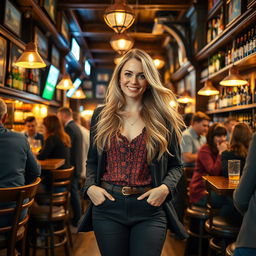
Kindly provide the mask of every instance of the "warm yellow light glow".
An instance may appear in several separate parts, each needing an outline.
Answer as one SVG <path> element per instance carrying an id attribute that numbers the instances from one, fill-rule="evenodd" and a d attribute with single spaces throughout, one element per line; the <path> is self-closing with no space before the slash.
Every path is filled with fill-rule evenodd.
<path id="1" fill-rule="evenodd" d="M 41 116 L 43 118 L 47 116 L 48 112 L 48 111 L 47 107 L 43 106 L 42 106 L 40 110 Z"/>
<path id="2" fill-rule="evenodd" d="M 128 51 L 133 47 L 134 41 L 131 37 L 124 33 L 125 34 L 114 34 L 111 39 L 110 42 L 111 45 L 114 50 L 118 52 L 118 53 L 122 55 Z"/>
<path id="3" fill-rule="evenodd" d="M 81 112 L 81 115 L 84 116 L 92 116 L 93 114 L 93 110 L 85 110 Z"/>
<path id="4" fill-rule="evenodd" d="M 189 92 L 187 91 L 186 91 L 176 100 L 180 103 L 185 104 L 194 102 L 194 99 L 191 97 Z"/>
<path id="5" fill-rule="evenodd" d="M 32 53 L 30 53 L 28 57 L 30 63 L 31 62 L 35 61 L 34 60 L 34 57 Z M 32 64 L 33 63 L 31 63 L 31 64 Z"/>
<path id="6" fill-rule="evenodd" d="M 203 87 L 198 91 L 198 95 L 206 96 L 210 96 L 219 94 L 219 91 L 212 85 L 211 81 L 207 81 L 204 83 L 204 87 Z"/>
<path id="7" fill-rule="evenodd" d="M 126 14 L 122 13 L 118 12 L 120 13 L 116 13 L 116 21 L 119 26 L 124 23 L 125 15 Z"/>
<path id="8" fill-rule="evenodd" d="M 177 105 L 175 101 L 173 100 L 171 100 L 170 103 L 169 103 L 171 107 L 175 108 Z"/>
<path id="9" fill-rule="evenodd" d="M 164 59 L 160 56 L 158 56 L 154 58 L 153 61 L 156 68 L 159 69 L 163 68 L 164 64 L 165 66 L 165 62 Z"/>
<path id="10" fill-rule="evenodd" d="M 236 86 L 240 86 L 247 85 L 248 83 L 239 73 L 239 72 L 234 66 L 229 69 L 229 75 L 224 78 L 220 83 L 220 85 L 225 86 L 229 86 L 231 87 Z"/>
<path id="11" fill-rule="evenodd" d="M 62 79 L 56 87 L 57 89 L 68 90 L 72 88 L 74 88 L 74 86 L 72 80 L 71 80 L 69 75 L 67 74 L 65 74 Z"/>

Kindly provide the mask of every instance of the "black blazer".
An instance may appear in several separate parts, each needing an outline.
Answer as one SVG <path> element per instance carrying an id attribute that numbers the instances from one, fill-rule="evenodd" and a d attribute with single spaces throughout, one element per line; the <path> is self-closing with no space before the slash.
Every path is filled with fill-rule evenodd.
<path id="1" fill-rule="evenodd" d="M 79 177 L 81 177 L 80 176 L 82 169 L 82 144 L 83 140 L 81 131 L 77 124 L 72 120 L 65 126 L 65 132 L 70 136 L 71 142 L 70 157 L 70 161 L 71 165 L 75 167 L 74 174 L 74 176 Z"/>
<path id="2" fill-rule="evenodd" d="M 164 203 L 164 209 L 166 213 L 168 221 L 168 228 L 173 232 L 177 234 L 177 236 L 183 239 L 187 238 L 188 236 L 183 225 L 179 220 L 176 213 L 172 203 L 176 193 L 176 186 L 178 182 L 182 175 L 182 169 L 180 147 L 177 138 L 173 132 L 173 137 L 170 139 L 168 147 L 169 151 L 173 156 L 166 153 L 162 156 L 160 160 L 154 159 L 149 167 L 152 177 L 153 188 L 165 183 L 171 192 Z M 90 146 L 88 154 L 87 165 L 87 171 L 86 180 L 82 192 L 85 198 L 88 198 L 86 192 L 88 188 L 92 185 L 100 185 L 102 176 L 105 171 L 106 161 L 106 152 L 97 150 L 96 146 L 93 144 L 93 140 L 95 133 L 95 127 L 99 114 L 103 107 L 102 107 L 95 110 L 94 114 L 91 121 L 90 138 Z M 79 232 L 86 232 L 92 230 L 91 214 L 92 206 L 91 202 L 84 216 L 81 218 L 78 229 Z"/>

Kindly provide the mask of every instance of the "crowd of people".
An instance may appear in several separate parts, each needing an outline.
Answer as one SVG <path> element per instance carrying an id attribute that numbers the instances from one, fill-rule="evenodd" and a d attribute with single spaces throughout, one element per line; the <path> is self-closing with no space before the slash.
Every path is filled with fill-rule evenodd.
<path id="1" fill-rule="evenodd" d="M 80 115 L 67 107 L 59 108 L 56 115 L 50 114 L 41 121 L 45 132 L 41 135 L 37 130 L 37 120 L 32 116 L 25 119 L 25 130 L 22 134 L 5 129 L 3 125 L 7 114 L 6 104 L 0 98 L 0 187 L 13 187 L 28 184 L 42 174 L 36 159 L 63 158 L 66 162 L 58 169 L 63 169 L 75 166 L 71 189 L 72 225 L 81 232 L 94 230 L 101 254 L 106 255 L 160 255 L 168 229 L 177 234 L 180 239 L 189 237 L 173 206 L 177 193 L 176 188 L 183 174 L 183 166 L 195 168 L 189 186 L 189 200 L 192 205 L 206 207 L 207 200 L 206 191 L 202 177 L 208 175 L 228 177 L 228 160 L 240 160 L 241 180 L 234 194 L 234 200 L 212 193 L 213 203 L 220 210 L 224 217 L 233 216 L 242 218 L 238 211 L 244 215 L 242 226 L 238 237 L 235 255 L 256 255 L 256 245 L 251 238 L 255 236 L 256 196 L 256 174 L 255 165 L 253 161 L 256 149 L 256 138 L 247 124 L 238 122 L 233 118 L 229 118 L 223 123 L 212 123 L 210 117 L 202 112 L 184 115 L 184 120 L 175 107 L 168 105 L 171 100 L 176 101 L 173 92 L 164 86 L 150 56 L 141 50 L 133 49 L 127 53 L 116 67 L 109 85 L 104 106 L 96 109 L 91 120 L 90 132 L 82 124 Z M 86 179 L 82 190 L 83 198 L 91 200 L 86 213 L 82 218 L 79 183 L 82 175 Z M 41 151 L 31 153 L 29 141 L 40 140 Z M 1 219 L 0 225 L 5 225 Z"/>

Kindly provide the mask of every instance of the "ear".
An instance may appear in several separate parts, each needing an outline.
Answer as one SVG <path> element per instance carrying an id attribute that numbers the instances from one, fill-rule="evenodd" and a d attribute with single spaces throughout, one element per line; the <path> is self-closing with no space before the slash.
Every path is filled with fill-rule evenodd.
<path id="1" fill-rule="evenodd" d="M 7 118 L 7 114 L 8 115 L 6 112 L 3 116 L 2 121 L 3 125 L 4 124 Z"/>

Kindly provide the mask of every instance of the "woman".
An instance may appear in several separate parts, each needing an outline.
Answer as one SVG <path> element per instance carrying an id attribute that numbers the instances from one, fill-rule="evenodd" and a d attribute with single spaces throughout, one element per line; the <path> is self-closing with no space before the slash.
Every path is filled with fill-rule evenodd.
<path id="1" fill-rule="evenodd" d="M 235 251 L 234 256 L 256 256 L 256 242 L 255 244 L 256 230 L 255 220 L 256 212 L 256 167 L 255 163 L 256 141 L 256 134 L 254 134 L 252 140 L 248 153 L 246 160 L 246 162 L 241 179 L 233 195 L 234 203 L 237 209 L 244 215 L 242 224 L 237 238 Z"/>
<path id="2" fill-rule="evenodd" d="M 252 137 L 252 133 L 250 128 L 247 124 L 243 123 L 237 123 L 233 128 L 231 133 L 231 137 L 229 150 L 223 152 L 222 155 L 222 176 L 228 177 L 228 160 L 240 160 L 240 173 L 241 175 L 244 166 L 250 142 Z"/>
<path id="3" fill-rule="evenodd" d="M 95 111 L 91 122 L 90 145 L 87 163 L 87 176 L 84 187 L 85 197 L 89 197 L 92 203 L 81 222 L 78 231 L 87 231 L 94 230 L 100 251 L 102 256 L 150 255 L 155 256 L 160 255 L 165 239 L 167 227 L 171 229 L 183 239 L 187 237 L 186 231 L 178 219 L 171 201 L 175 195 L 175 188 L 182 174 L 182 169 L 179 144 L 183 122 L 181 117 L 174 108 L 170 106 L 169 102 L 176 99 L 172 92 L 163 86 L 158 73 L 150 56 L 141 50 L 134 49 L 129 51 L 115 69 L 108 88 L 105 106 Z"/>
<path id="4" fill-rule="evenodd" d="M 70 166 L 70 151 L 69 149 L 71 145 L 70 138 L 65 132 L 57 116 L 55 115 L 49 115 L 43 119 L 43 124 L 45 128 L 45 143 L 42 149 L 37 156 L 38 160 L 43 160 L 49 158 L 60 158 L 65 159 L 65 163 L 58 169 L 62 169 L 69 168 Z"/>
<path id="5" fill-rule="evenodd" d="M 202 177 L 207 175 L 216 176 L 221 175 L 221 155 L 223 151 L 227 150 L 228 144 L 226 140 L 226 136 L 227 132 L 226 128 L 219 123 L 214 123 L 209 129 L 206 137 L 207 143 L 202 146 L 199 151 L 195 169 L 190 183 L 189 190 L 190 202 L 196 205 L 201 206 L 206 206 L 206 198 L 207 200 L 206 192 L 204 184 Z"/>

